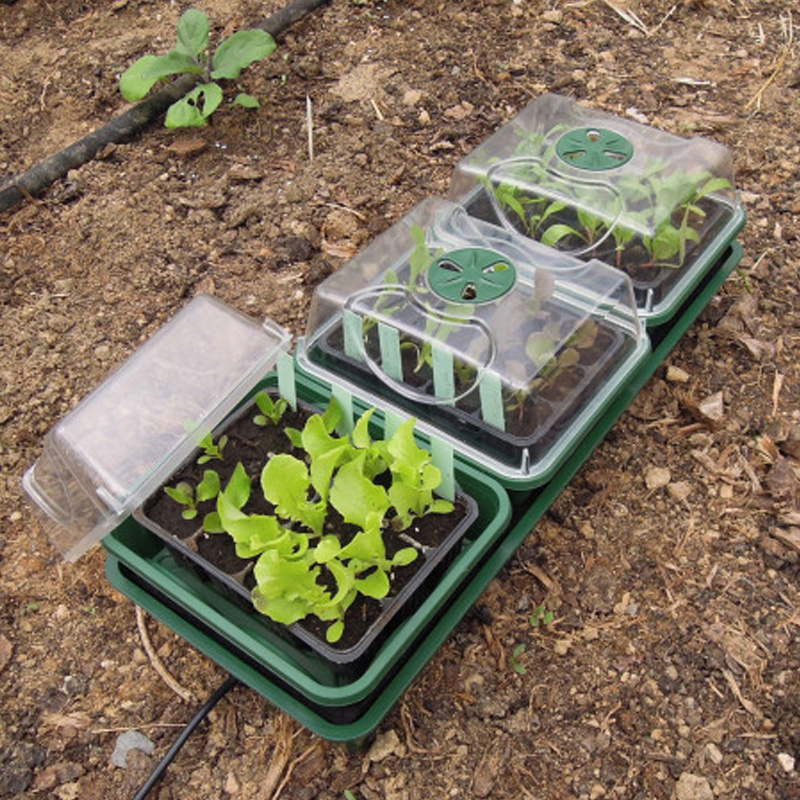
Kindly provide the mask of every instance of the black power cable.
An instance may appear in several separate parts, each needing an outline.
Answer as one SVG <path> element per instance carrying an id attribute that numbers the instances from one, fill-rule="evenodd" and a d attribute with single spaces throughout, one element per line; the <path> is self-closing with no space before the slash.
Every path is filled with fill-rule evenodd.
<path id="1" fill-rule="evenodd" d="M 223 684 L 215 691 L 187 724 L 173 744 L 135 796 L 133 800 L 144 800 L 155 785 L 163 775 L 169 765 L 183 746 L 193 731 L 223 697 L 240 682 L 233 676 L 229 676 Z"/>

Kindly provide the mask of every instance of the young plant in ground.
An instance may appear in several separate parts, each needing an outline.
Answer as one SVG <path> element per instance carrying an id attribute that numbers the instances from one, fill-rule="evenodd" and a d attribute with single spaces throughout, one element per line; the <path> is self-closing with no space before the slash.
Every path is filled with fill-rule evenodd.
<path id="1" fill-rule="evenodd" d="M 529 619 L 529 623 L 533 628 L 537 628 L 541 626 L 547 626 L 553 623 L 555 619 L 555 615 L 553 611 L 547 609 L 546 605 L 542 603 L 535 608 Z"/>
<path id="2" fill-rule="evenodd" d="M 276 45 L 272 35 L 258 29 L 239 31 L 221 42 L 211 56 L 209 49 L 210 40 L 208 16 L 195 9 L 188 9 L 178 21 L 176 48 L 163 55 L 146 55 L 134 62 L 120 77 L 120 90 L 126 101 L 135 102 L 145 97 L 156 83 L 171 76 L 183 74 L 197 75 L 200 83 L 181 99 L 171 105 L 167 112 L 165 125 L 170 128 L 203 126 L 223 101 L 223 90 L 217 81 L 227 79 L 236 80 L 244 68 L 268 56 L 275 50 Z M 260 105 L 256 98 L 244 92 L 238 92 L 232 104 L 257 109 Z"/>

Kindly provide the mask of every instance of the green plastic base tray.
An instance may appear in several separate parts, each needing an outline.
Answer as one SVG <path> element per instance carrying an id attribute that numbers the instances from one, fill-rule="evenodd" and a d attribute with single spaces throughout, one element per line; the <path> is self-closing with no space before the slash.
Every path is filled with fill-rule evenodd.
<path id="1" fill-rule="evenodd" d="M 216 628 L 201 618 L 203 599 L 195 595 L 181 596 L 175 574 L 166 569 L 156 568 L 149 533 L 139 534 L 126 523 L 103 540 L 109 553 L 106 570 L 110 583 L 220 665 L 322 738 L 342 742 L 362 742 L 377 726 L 515 552 L 539 520 L 708 303 L 742 257 L 742 247 L 735 241 L 722 259 L 669 323 L 651 329 L 652 353 L 548 484 L 524 495 L 524 501 L 517 507 L 515 523 L 503 536 L 505 517 L 488 542 L 478 549 L 466 548 L 471 564 L 433 612 L 427 603 L 407 624 L 420 625 L 412 646 L 397 654 L 395 662 L 376 678 L 374 674 L 359 686 L 325 686 L 294 664 L 299 679 L 292 684 L 276 673 L 272 662 L 242 650 L 242 631 L 232 629 L 231 622 L 221 617 Z M 460 468 L 474 480 L 485 480 L 468 466 Z"/>

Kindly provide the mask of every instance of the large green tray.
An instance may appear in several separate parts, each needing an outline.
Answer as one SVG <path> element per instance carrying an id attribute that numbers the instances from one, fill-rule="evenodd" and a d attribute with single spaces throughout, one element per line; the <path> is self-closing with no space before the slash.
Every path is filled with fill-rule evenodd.
<path id="1" fill-rule="evenodd" d="M 269 672 L 267 665 L 257 665 L 235 653 L 226 641 L 206 630 L 193 614 L 191 603 L 177 610 L 156 597 L 154 589 L 136 572 L 135 564 L 121 564 L 120 555 L 131 561 L 131 555 L 116 531 L 104 540 L 108 549 L 107 574 L 113 585 L 220 665 L 321 737 L 332 741 L 357 742 L 371 733 L 477 600 L 490 582 L 513 555 L 528 534 L 694 321 L 741 259 L 742 249 L 738 242 L 734 242 L 716 270 L 711 271 L 704 282 L 669 323 L 651 329 L 652 354 L 547 485 L 526 495 L 525 505 L 519 507 L 514 526 L 493 544 L 451 601 L 431 621 L 430 626 L 380 687 L 362 697 L 363 703 L 356 718 L 342 723 L 332 721 L 321 714 L 313 701 L 293 690 Z M 146 572 L 148 566 L 138 564 Z"/>

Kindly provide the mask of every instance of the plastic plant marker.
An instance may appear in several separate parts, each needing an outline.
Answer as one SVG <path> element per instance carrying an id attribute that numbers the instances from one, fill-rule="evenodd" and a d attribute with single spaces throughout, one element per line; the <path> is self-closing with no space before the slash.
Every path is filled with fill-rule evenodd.
<path id="1" fill-rule="evenodd" d="M 479 388 L 483 421 L 501 430 L 505 431 L 505 416 L 502 397 L 502 386 L 500 378 L 491 372 L 486 372 L 480 381 Z"/>
<path id="2" fill-rule="evenodd" d="M 453 354 L 450 350 L 434 345 L 432 349 L 433 371 L 434 390 L 437 397 L 442 398 L 452 398 L 448 401 L 448 405 L 454 405 L 455 390 L 453 362 Z"/>
<path id="3" fill-rule="evenodd" d="M 343 313 L 344 347 L 347 356 L 359 361 L 363 361 L 362 349 L 363 333 L 363 325 L 361 317 L 349 309 L 345 309 Z"/>
<path id="4" fill-rule="evenodd" d="M 482 303 L 497 299 L 511 290 L 516 280 L 516 269 L 505 256 L 492 250 L 477 247 L 453 250 L 437 258 L 430 266 L 428 276 L 431 288 L 440 297 L 451 302 L 466 303 Z"/>
<path id="5" fill-rule="evenodd" d="M 341 435 L 350 434 L 353 429 L 353 397 L 351 392 L 344 387 L 339 385 L 332 385 L 332 395 L 339 404 L 342 411 L 342 419 L 337 429 Z"/>
<path id="6" fill-rule="evenodd" d="M 384 411 L 385 423 L 385 438 L 390 439 L 405 420 L 403 416 L 388 408 Z"/>
<path id="7" fill-rule="evenodd" d="M 378 323 L 378 328 L 382 369 L 387 376 L 399 382 L 403 381 L 402 358 L 401 360 L 399 333 L 397 329 L 383 323 Z"/>
<path id="8" fill-rule="evenodd" d="M 621 166 L 629 161 L 633 155 L 633 146 L 629 140 L 620 134 L 604 128 L 587 127 L 570 130 L 560 137 L 556 145 L 558 156 L 565 162 L 580 169 L 591 171 L 603 171 Z"/>
<path id="9" fill-rule="evenodd" d="M 436 437 L 432 437 L 430 441 L 430 448 L 432 463 L 440 470 L 441 476 L 441 482 L 437 490 L 437 494 L 448 500 L 453 501 L 455 496 L 454 453 L 452 445 L 445 441 Z"/>
<path id="10" fill-rule="evenodd" d="M 295 377 L 294 362 L 293 357 L 283 351 L 278 355 L 277 366 L 279 392 L 282 397 L 288 402 L 292 410 L 297 410 L 297 397 Z"/>

